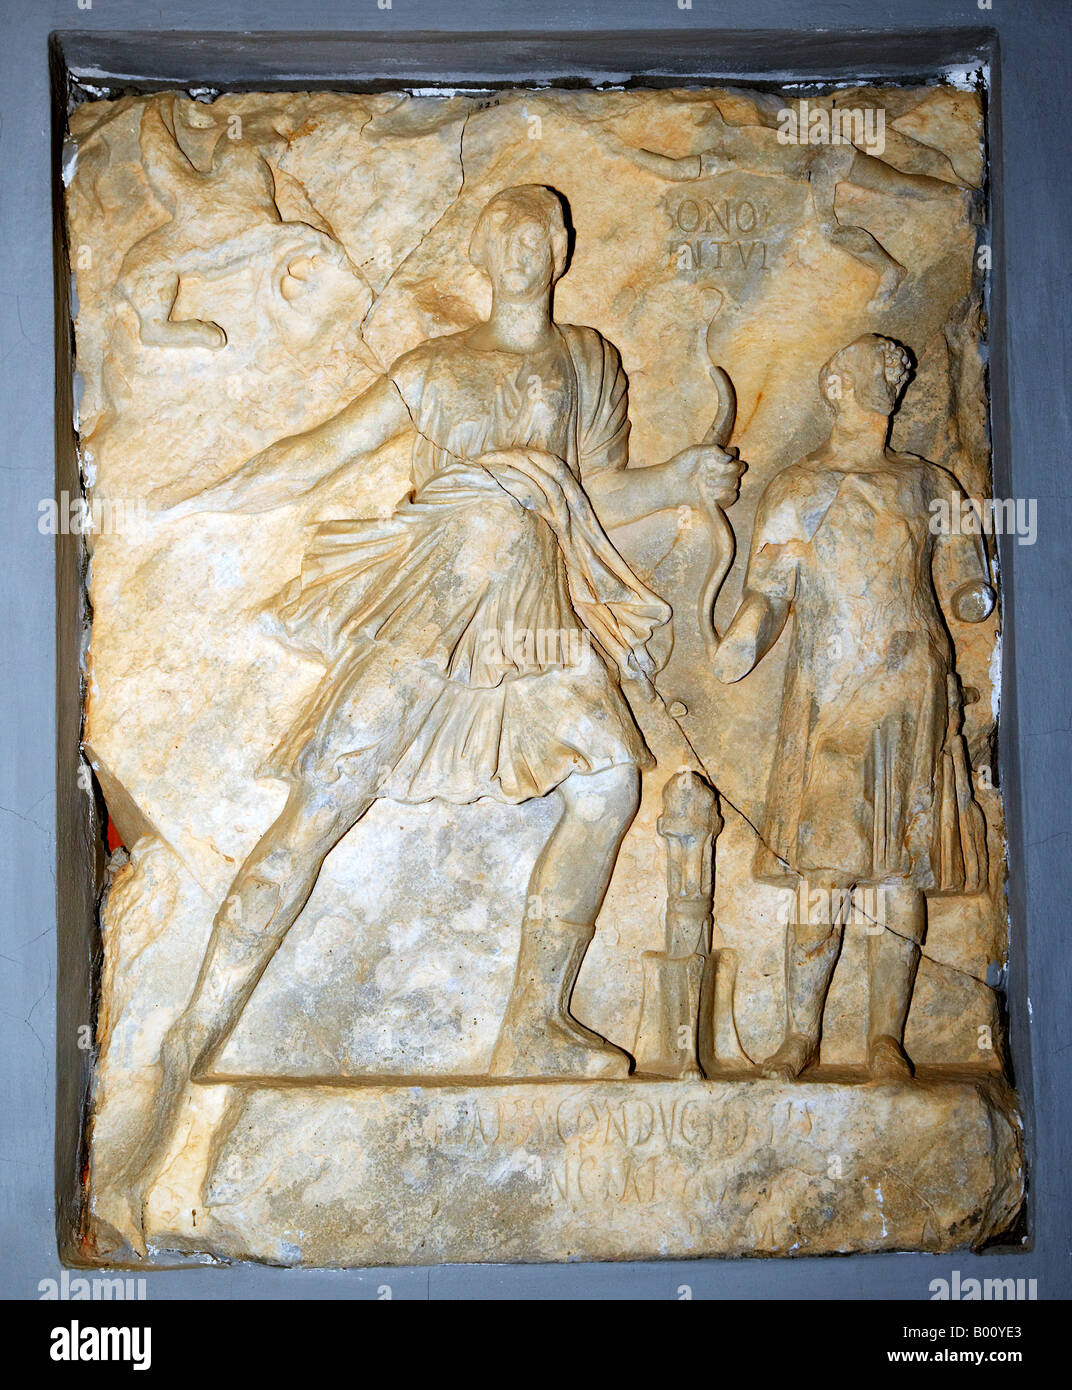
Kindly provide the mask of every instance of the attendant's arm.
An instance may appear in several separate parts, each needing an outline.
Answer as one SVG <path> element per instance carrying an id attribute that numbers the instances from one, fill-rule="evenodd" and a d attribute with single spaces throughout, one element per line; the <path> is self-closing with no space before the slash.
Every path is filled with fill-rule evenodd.
<path id="1" fill-rule="evenodd" d="M 713 664 L 714 674 L 722 683 L 733 683 L 745 677 L 773 647 L 784 629 L 791 611 L 797 588 L 800 539 L 788 523 L 783 483 L 777 481 L 764 494 L 757 511 L 742 600 L 734 617 L 718 645 Z"/>
<path id="2" fill-rule="evenodd" d="M 390 379 L 384 377 L 335 415 L 303 433 L 280 439 L 242 464 L 237 470 L 211 486 L 190 494 L 188 487 L 158 489 L 155 494 L 172 513 L 187 514 L 203 511 L 232 511 L 258 513 L 297 501 L 328 482 L 332 482 L 359 465 L 384 444 L 412 426 L 411 417 L 399 391 Z"/>
<path id="3" fill-rule="evenodd" d="M 989 567 L 981 525 L 978 532 L 964 529 L 963 515 L 952 516 L 954 510 L 962 512 L 964 492 L 955 476 L 946 469 L 932 464 L 936 497 L 931 506 L 932 528 L 937 532 L 932 561 L 932 575 L 937 568 L 943 582 L 935 587 L 952 617 L 962 622 L 973 623 L 985 620 L 992 612 L 996 603 L 996 592 L 990 582 Z"/>
<path id="4" fill-rule="evenodd" d="M 791 604 L 786 598 L 773 598 L 756 590 L 746 588 L 742 601 L 729 627 L 719 643 L 713 666 L 715 676 L 724 683 L 735 683 L 749 673 L 774 645 L 784 628 L 790 612 Z"/>

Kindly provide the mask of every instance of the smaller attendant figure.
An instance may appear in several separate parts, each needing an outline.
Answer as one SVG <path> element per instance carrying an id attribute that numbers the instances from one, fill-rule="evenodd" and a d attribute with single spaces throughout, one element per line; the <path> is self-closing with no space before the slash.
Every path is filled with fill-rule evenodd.
<path id="1" fill-rule="evenodd" d="M 961 697 L 952 644 L 931 572 L 941 547 L 950 546 L 950 613 L 960 621 L 983 621 L 996 603 L 976 537 L 935 534 L 935 503 L 960 487 L 952 474 L 934 463 L 887 448 L 890 420 L 910 372 L 910 357 L 896 342 L 870 334 L 838 352 L 820 372 L 819 387 L 835 416 L 832 435 L 818 451 L 773 477 L 757 512 L 742 602 L 717 651 L 716 675 L 725 682 L 739 681 L 771 650 L 792 614 L 794 620 L 757 874 L 768 880 L 794 876 L 808 887 L 797 901 L 830 903 L 830 911 L 797 914 L 822 919 L 789 923 L 786 958 L 787 1020 L 785 1039 L 763 1068 L 767 1076 L 793 1079 L 818 1059 L 824 1004 L 841 945 L 846 905 L 855 889 L 877 888 L 873 899 L 884 906 L 867 938 L 870 997 L 868 1068 L 874 1078 L 907 1079 L 914 1073 L 902 1041 L 925 932 L 927 894 L 979 891 L 988 880 L 985 822 L 974 800 L 961 730 Z"/>

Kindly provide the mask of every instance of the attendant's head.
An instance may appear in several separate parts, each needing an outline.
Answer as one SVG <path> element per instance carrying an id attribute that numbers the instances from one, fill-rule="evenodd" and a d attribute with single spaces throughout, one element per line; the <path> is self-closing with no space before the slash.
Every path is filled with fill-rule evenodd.
<path id="1" fill-rule="evenodd" d="M 888 417 L 893 413 L 901 393 L 911 373 L 912 359 L 908 351 L 896 341 L 879 335 L 870 334 L 861 337 L 832 356 L 819 372 L 819 387 L 823 397 L 839 416 L 854 405 L 866 412 Z"/>
<path id="2" fill-rule="evenodd" d="M 565 271 L 568 259 L 568 234 L 563 200 L 553 189 L 540 185 L 531 184 L 512 187 L 497 193 L 485 206 L 478 219 L 470 243 L 469 254 L 473 264 L 488 273 L 497 295 L 513 298 L 526 298 L 549 291 Z"/>

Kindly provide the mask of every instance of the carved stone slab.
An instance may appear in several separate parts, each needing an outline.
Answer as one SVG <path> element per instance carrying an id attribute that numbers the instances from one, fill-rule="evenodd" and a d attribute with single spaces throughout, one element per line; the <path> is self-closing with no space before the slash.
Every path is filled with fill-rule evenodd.
<path id="1" fill-rule="evenodd" d="M 221 1125 L 201 1204 L 188 1211 L 164 1183 L 153 1197 L 150 1232 L 159 1246 L 290 1265 L 378 1265 L 468 1261 L 543 1261 L 918 1249 L 939 1252 L 982 1243 L 1006 1226 L 1018 1203 L 1019 1131 L 1001 1087 L 936 1080 L 913 1086 L 699 1082 L 575 1086 L 528 1084 L 479 1088 L 241 1089 Z"/>
<path id="2" fill-rule="evenodd" d="M 1001 611 L 992 536 L 978 522 L 991 498 L 983 349 L 986 216 L 980 92 L 951 84 L 822 92 L 516 90 L 491 97 L 255 92 L 198 102 L 176 92 L 85 103 L 72 113 L 66 214 L 78 303 L 79 425 L 90 609 L 82 791 L 101 793 L 110 840 L 84 1214 L 87 1260 L 151 1263 L 187 1256 L 322 1265 L 951 1248 L 984 1243 L 1014 1227 L 1025 1180 L 998 993 L 1007 953 L 1004 824 L 995 758 Z"/>

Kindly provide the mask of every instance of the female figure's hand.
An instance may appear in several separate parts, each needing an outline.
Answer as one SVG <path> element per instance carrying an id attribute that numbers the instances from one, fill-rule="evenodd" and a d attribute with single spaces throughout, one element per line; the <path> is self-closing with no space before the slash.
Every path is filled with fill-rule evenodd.
<path id="1" fill-rule="evenodd" d="M 747 467 L 744 462 L 717 446 L 701 444 L 683 450 L 670 462 L 681 475 L 681 499 L 686 502 L 690 492 L 698 492 L 705 505 L 714 505 L 724 508 L 732 505 L 738 498 L 740 479 Z"/>

